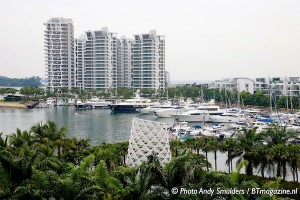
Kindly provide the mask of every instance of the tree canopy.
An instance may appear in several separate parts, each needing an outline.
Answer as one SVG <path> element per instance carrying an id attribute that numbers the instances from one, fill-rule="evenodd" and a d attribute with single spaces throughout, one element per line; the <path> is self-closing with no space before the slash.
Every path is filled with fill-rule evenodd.
<path id="1" fill-rule="evenodd" d="M 27 78 L 9 78 L 4 76 L 0 76 L 0 86 L 11 87 L 21 87 L 28 86 L 37 87 L 41 86 L 41 78 L 36 76 L 31 77 Z"/>

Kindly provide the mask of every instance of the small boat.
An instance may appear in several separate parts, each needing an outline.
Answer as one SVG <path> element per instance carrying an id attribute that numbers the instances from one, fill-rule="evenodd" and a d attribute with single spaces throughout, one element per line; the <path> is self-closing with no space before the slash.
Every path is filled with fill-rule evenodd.
<path id="1" fill-rule="evenodd" d="M 52 107 L 56 105 L 56 99 L 51 97 L 49 97 L 48 99 L 47 97 L 46 103 L 46 107 Z"/>
<path id="2" fill-rule="evenodd" d="M 74 105 L 75 103 L 75 99 L 71 98 L 70 99 L 69 97 L 68 102 L 69 107 L 70 105 Z"/>
<path id="3" fill-rule="evenodd" d="M 56 106 L 64 106 L 68 104 L 62 99 L 62 98 L 58 98 L 56 102 Z"/>

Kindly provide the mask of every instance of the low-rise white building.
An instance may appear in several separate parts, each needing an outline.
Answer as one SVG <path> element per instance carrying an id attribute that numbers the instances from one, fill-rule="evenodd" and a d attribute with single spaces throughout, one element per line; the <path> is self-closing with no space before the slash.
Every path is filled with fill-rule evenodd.
<path id="1" fill-rule="evenodd" d="M 300 94 L 300 77 L 267 77 L 262 78 L 256 78 L 255 87 L 256 87 L 256 91 L 260 91 L 265 94 L 269 94 L 271 91 L 273 94 L 280 95 L 296 96 Z"/>
<path id="2" fill-rule="evenodd" d="M 209 84 L 209 88 L 215 88 L 220 90 L 224 89 L 235 92 L 240 92 L 244 91 L 248 92 L 252 94 L 257 91 L 259 91 L 266 95 L 272 93 L 279 96 L 283 95 L 294 96 L 300 95 L 300 77 L 262 77 L 258 78 L 255 78 L 255 80 L 253 80 L 249 78 L 225 78 L 221 80 L 214 81 L 210 86 Z"/>
<path id="3" fill-rule="evenodd" d="M 252 94 L 254 93 L 255 83 L 253 79 L 247 78 L 242 77 L 240 78 L 227 78 L 213 82 L 209 87 L 211 88 L 215 88 L 220 90 L 224 89 L 235 92 L 240 92 L 244 91 L 248 92 Z"/>

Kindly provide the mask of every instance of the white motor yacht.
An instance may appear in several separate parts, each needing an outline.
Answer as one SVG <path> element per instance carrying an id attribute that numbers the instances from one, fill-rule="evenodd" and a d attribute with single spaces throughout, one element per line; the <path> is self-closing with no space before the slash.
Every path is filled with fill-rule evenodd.
<path id="1" fill-rule="evenodd" d="M 164 104 L 158 103 L 152 106 L 149 106 L 145 108 L 143 108 L 139 110 L 140 114 L 153 114 L 157 111 L 163 109 L 175 108 L 176 106 L 171 105 L 171 103 Z"/>
<path id="2" fill-rule="evenodd" d="M 71 98 L 69 98 L 68 101 L 68 105 L 74 105 L 75 103 L 75 99 Z"/>
<path id="3" fill-rule="evenodd" d="M 82 110 L 91 109 L 92 108 L 91 105 L 86 104 L 88 103 L 83 102 L 80 100 L 76 100 L 75 104 L 73 105 L 75 106 L 77 110 Z"/>
<path id="4" fill-rule="evenodd" d="M 56 105 L 56 99 L 51 97 L 49 97 L 48 99 L 47 97 L 46 103 L 46 107 L 52 107 Z"/>
<path id="5" fill-rule="evenodd" d="M 200 105 L 202 106 L 198 106 L 196 109 L 188 111 L 184 113 L 176 115 L 176 117 L 179 121 L 196 122 L 207 122 L 211 121 L 210 118 L 212 116 L 219 115 L 223 113 L 225 111 L 218 106 L 212 105 Z"/>
<path id="6" fill-rule="evenodd" d="M 140 90 L 138 90 L 137 89 L 135 98 L 131 99 L 128 99 L 123 102 L 112 104 L 110 106 L 112 110 L 112 111 L 117 112 L 138 112 L 140 109 L 145 108 L 151 106 L 152 106 L 156 103 L 153 103 L 150 99 L 142 98 L 139 94 Z"/>
<path id="7" fill-rule="evenodd" d="M 211 122 L 218 123 L 234 123 L 244 121 L 246 121 L 246 119 L 244 115 L 245 114 L 238 113 L 226 112 L 220 115 L 210 115 L 209 117 Z"/>
<path id="8" fill-rule="evenodd" d="M 100 99 L 95 97 L 96 98 L 93 98 L 87 101 L 86 104 L 90 106 L 94 109 L 99 108 L 109 108 L 109 105 L 113 103 L 111 102 L 105 101 L 104 99 Z"/>
<path id="9" fill-rule="evenodd" d="M 56 106 L 64 106 L 68 104 L 62 99 L 62 98 L 58 98 L 57 101 Z"/>
<path id="10" fill-rule="evenodd" d="M 196 109 L 195 108 L 190 106 L 182 106 L 184 107 L 179 106 L 175 106 L 171 108 L 166 108 L 155 111 L 154 110 L 154 114 L 158 117 L 163 118 L 168 118 L 173 117 L 186 112 L 192 110 Z"/>

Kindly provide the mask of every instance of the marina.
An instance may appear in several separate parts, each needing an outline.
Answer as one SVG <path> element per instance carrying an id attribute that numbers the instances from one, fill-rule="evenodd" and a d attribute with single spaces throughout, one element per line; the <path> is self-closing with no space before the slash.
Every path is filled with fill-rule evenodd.
<path id="1" fill-rule="evenodd" d="M 228 125 L 230 124 L 209 124 L 180 122 L 176 123 L 174 117 L 168 118 L 157 118 L 154 114 L 142 115 L 139 113 L 115 113 L 108 109 L 100 109 L 78 110 L 73 106 L 55 106 L 48 108 L 21 109 L 17 108 L 0 108 L 0 128 L 4 135 L 9 135 L 16 132 L 16 128 L 20 128 L 22 131 L 30 129 L 35 124 L 42 121 L 44 123 L 50 120 L 54 121 L 58 127 L 65 127 L 67 130 L 67 137 L 75 137 L 79 139 L 88 139 L 92 145 L 98 145 L 102 143 L 112 143 L 128 141 L 130 136 L 130 132 L 132 120 L 136 118 L 166 123 L 171 127 L 169 137 L 171 140 L 176 139 L 183 141 L 192 136 L 200 137 L 205 136 L 217 137 L 222 138 L 231 137 L 232 133 L 226 130 L 229 128 L 236 130 L 246 125 L 242 123 Z M 226 172 L 228 167 L 224 164 L 227 158 L 227 153 L 218 152 L 218 159 L 217 161 L 218 169 Z M 211 152 L 208 153 L 208 158 L 214 169 L 214 154 Z M 256 123 L 251 126 L 259 126 L 261 131 L 263 126 L 267 126 L 263 123 Z M 286 179 L 291 180 L 292 178 L 290 174 L 288 174 Z M 232 161 L 234 162 L 239 158 L 236 158 Z M 234 165 L 232 169 L 236 169 Z"/>

